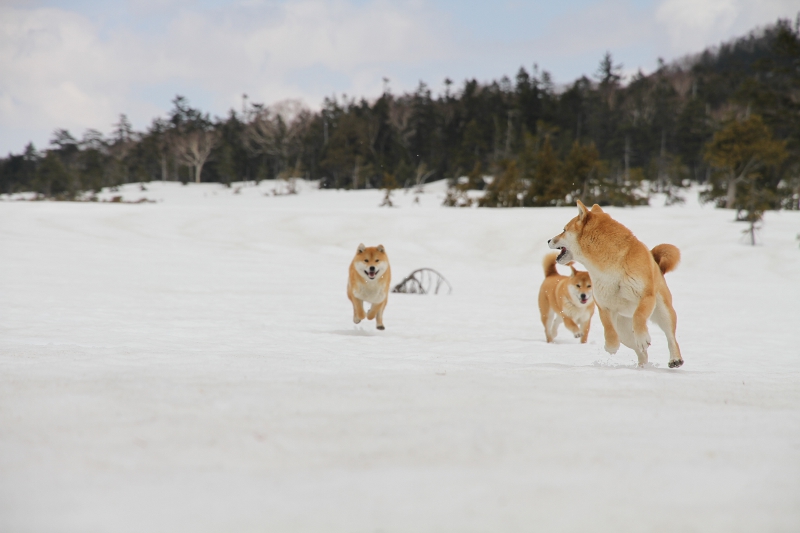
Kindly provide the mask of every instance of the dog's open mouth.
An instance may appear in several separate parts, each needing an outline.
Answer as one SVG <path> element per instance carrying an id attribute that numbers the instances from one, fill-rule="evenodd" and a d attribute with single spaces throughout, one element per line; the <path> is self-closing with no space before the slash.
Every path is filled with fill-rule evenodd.
<path id="1" fill-rule="evenodd" d="M 567 253 L 567 251 L 566 247 L 561 247 L 560 250 L 560 252 L 556 259 L 558 261 L 559 261 L 564 258 L 564 257 Z"/>
<path id="2" fill-rule="evenodd" d="M 589 299 L 587 298 L 581 298 L 580 301 L 581 304 L 585 304 L 588 303 Z"/>
<path id="3" fill-rule="evenodd" d="M 364 271 L 370 279 L 375 279 L 375 276 L 376 278 L 378 272 L 376 271 L 366 271 L 366 270 Z"/>

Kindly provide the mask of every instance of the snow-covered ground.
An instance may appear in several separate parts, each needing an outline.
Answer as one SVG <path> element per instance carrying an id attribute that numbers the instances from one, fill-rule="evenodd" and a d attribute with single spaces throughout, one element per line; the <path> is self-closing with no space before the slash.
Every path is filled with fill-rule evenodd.
<path id="1" fill-rule="evenodd" d="M 800 532 L 800 302 L 800 213 L 768 213 L 760 247 L 744 246 L 731 213 L 690 201 L 684 206 L 608 210 L 649 245 L 672 242 L 681 248 L 684 262 L 668 278 L 679 316 L 678 333 L 686 365 L 670 371 L 664 336 L 654 327 L 649 367 L 637 370 L 634 353 L 624 347 L 613 357 L 603 352 L 602 327 L 596 315 L 587 346 L 562 332 L 555 345 L 546 344 L 535 304 L 547 239 L 558 233 L 576 209 L 457 209 L 440 207 L 445 186 L 432 183 L 416 204 L 412 193 L 395 192 L 396 209 L 379 208 L 380 191 L 319 191 L 303 184 L 299 195 L 269 196 L 273 183 L 227 188 L 211 184 L 154 183 L 102 193 L 100 199 L 159 200 L 140 204 L 0 201 L 0 532 L 227 532 L 270 531 L 373 532 L 479 531 Z M 386 331 L 354 325 L 345 291 L 347 267 L 359 243 L 386 245 L 396 281 L 420 266 L 441 271 L 455 287 L 451 296 L 391 295 L 385 315 Z"/>

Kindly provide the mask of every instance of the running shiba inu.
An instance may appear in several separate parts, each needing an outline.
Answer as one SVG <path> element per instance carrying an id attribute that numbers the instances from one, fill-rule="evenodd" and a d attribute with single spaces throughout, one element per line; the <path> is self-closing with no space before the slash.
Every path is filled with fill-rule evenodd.
<path id="1" fill-rule="evenodd" d="M 583 343 L 587 342 L 591 320 L 595 306 L 592 295 L 592 283 L 588 272 L 578 271 L 570 264 L 572 276 L 564 276 L 559 274 L 556 267 L 557 253 L 547 254 L 543 262 L 545 278 L 541 286 L 538 299 L 542 322 L 544 326 L 547 342 L 552 342 L 556 336 L 558 327 L 562 321 L 568 330 Z"/>
<path id="2" fill-rule="evenodd" d="M 647 326 L 648 318 L 660 327 L 666 335 L 670 355 L 669 368 L 678 368 L 684 363 L 675 336 L 677 316 L 672 305 L 672 297 L 664 278 L 664 274 L 675 269 L 680 260 L 680 253 L 677 247 L 669 244 L 661 244 L 650 250 L 624 226 L 613 219 L 596 204 L 590 210 L 578 200 L 579 214 L 568 223 L 561 234 L 548 241 L 550 248 L 561 249 L 556 262 L 567 265 L 574 260 L 583 264 L 590 274 L 594 291 L 594 297 L 605 332 L 605 350 L 612 354 L 616 353 L 621 343 L 636 351 L 639 367 L 648 362 L 647 349 L 651 341 Z"/>
<path id="3" fill-rule="evenodd" d="M 386 306 L 390 290 L 391 274 L 390 264 L 383 245 L 375 247 L 366 247 L 363 243 L 358 246 L 356 255 L 350 265 L 347 292 L 348 297 L 352 303 L 354 312 L 353 319 L 354 323 L 359 324 L 365 317 L 369 320 L 376 319 L 377 329 L 384 330 L 383 319 L 383 312 Z M 363 305 L 365 301 L 372 304 L 368 313 L 364 311 Z"/>

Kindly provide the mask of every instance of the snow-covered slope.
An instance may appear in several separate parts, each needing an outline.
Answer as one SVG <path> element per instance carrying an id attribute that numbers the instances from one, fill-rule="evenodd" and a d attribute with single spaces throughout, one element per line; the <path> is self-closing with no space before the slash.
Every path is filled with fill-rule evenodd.
<path id="1" fill-rule="evenodd" d="M 670 371 L 664 336 L 654 327 L 649 367 L 637 370 L 633 352 L 623 347 L 613 358 L 603 351 L 602 326 L 596 316 L 587 346 L 562 333 L 555 344 L 546 345 L 535 302 L 546 244 L 575 213 L 575 209 L 443 209 L 444 184 L 430 184 L 424 194 L 394 192 L 395 209 L 379 208 L 381 191 L 321 191 L 302 183 L 299 195 L 272 196 L 273 183 L 230 187 L 151 182 L 101 194 L 99 199 L 158 200 L 143 204 L 0 202 L 0 531 L 118 532 L 289 531 L 676 531 L 800 531 L 800 262 L 798 213 L 768 213 L 760 247 L 744 246 L 731 213 L 690 202 L 685 206 L 609 210 L 649 245 L 672 242 L 681 248 L 684 262 L 668 278 L 679 316 L 678 333 L 686 365 Z M 451 296 L 391 295 L 385 315 L 386 332 L 353 324 L 345 290 L 347 266 L 359 243 L 386 245 L 396 281 L 418 266 L 441 271 L 455 287 Z"/>

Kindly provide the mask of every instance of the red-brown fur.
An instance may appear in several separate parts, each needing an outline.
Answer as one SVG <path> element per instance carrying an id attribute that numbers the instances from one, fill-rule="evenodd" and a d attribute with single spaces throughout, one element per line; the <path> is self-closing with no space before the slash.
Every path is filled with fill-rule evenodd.
<path id="1" fill-rule="evenodd" d="M 350 265 L 347 289 L 347 295 L 353 306 L 353 320 L 357 325 L 365 318 L 369 320 L 376 319 L 377 329 L 381 330 L 385 329 L 383 322 L 383 312 L 387 303 L 391 280 L 391 269 L 388 257 L 382 244 L 375 247 L 366 247 L 360 243 L 356 254 Z M 365 301 L 372 304 L 368 313 L 365 313 L 363 305 Z M 370 277 L 370 268 L 375 272 L 374 276 Z"/>
<path id="2" fill-rule="evenodd" d="M 591 275 L 595 300 L 604 329 L 606 352 L 616 353 L 621 342 L 636 351 L 640 366 L 648 362 L 647 348 L 651 344 L 647 324 L 648 319 L 657 324 L 666 335 L 670 354 L 669 367 L 674 368 L 683 365 L 683 359 L 675 336 L 677 319 L 672 303 L 672 297 L 663 275 L 674 269 L 680 260 L 680 252 L 675 246 L 667 244 L 657 245 L 651 252 L 625 226 L 614 220 L 596 204 L 589 210 L 578 200 L 579 214 L 568 223 L 563 232 L 549 241 L 550 248 L 562 249 L 557 262 L 565 264 L 575 260 L 583 264 Z"/>
<path id="3" fill-rule="evenodd" d="M 581 343 L 587 342 L 591 320 L 595 305 L 592 297 L 591 280 L 588 272 L 578 271 L 570 264 L 571 276 L 564 276 L 559 274 L 556 266 L 556 258 L 558 254 L 552 253 L 545 257 L 543 263 L 545 277 L 540 288 L 538 300 L 542 322 L 545 329 L 547 342 L 552 342 L 556 336 L 558 327 L 562 321 L 567 329 L 577 338 L 581 338 Z M 586 296 L 582 302 L 581 295 Z"/>

